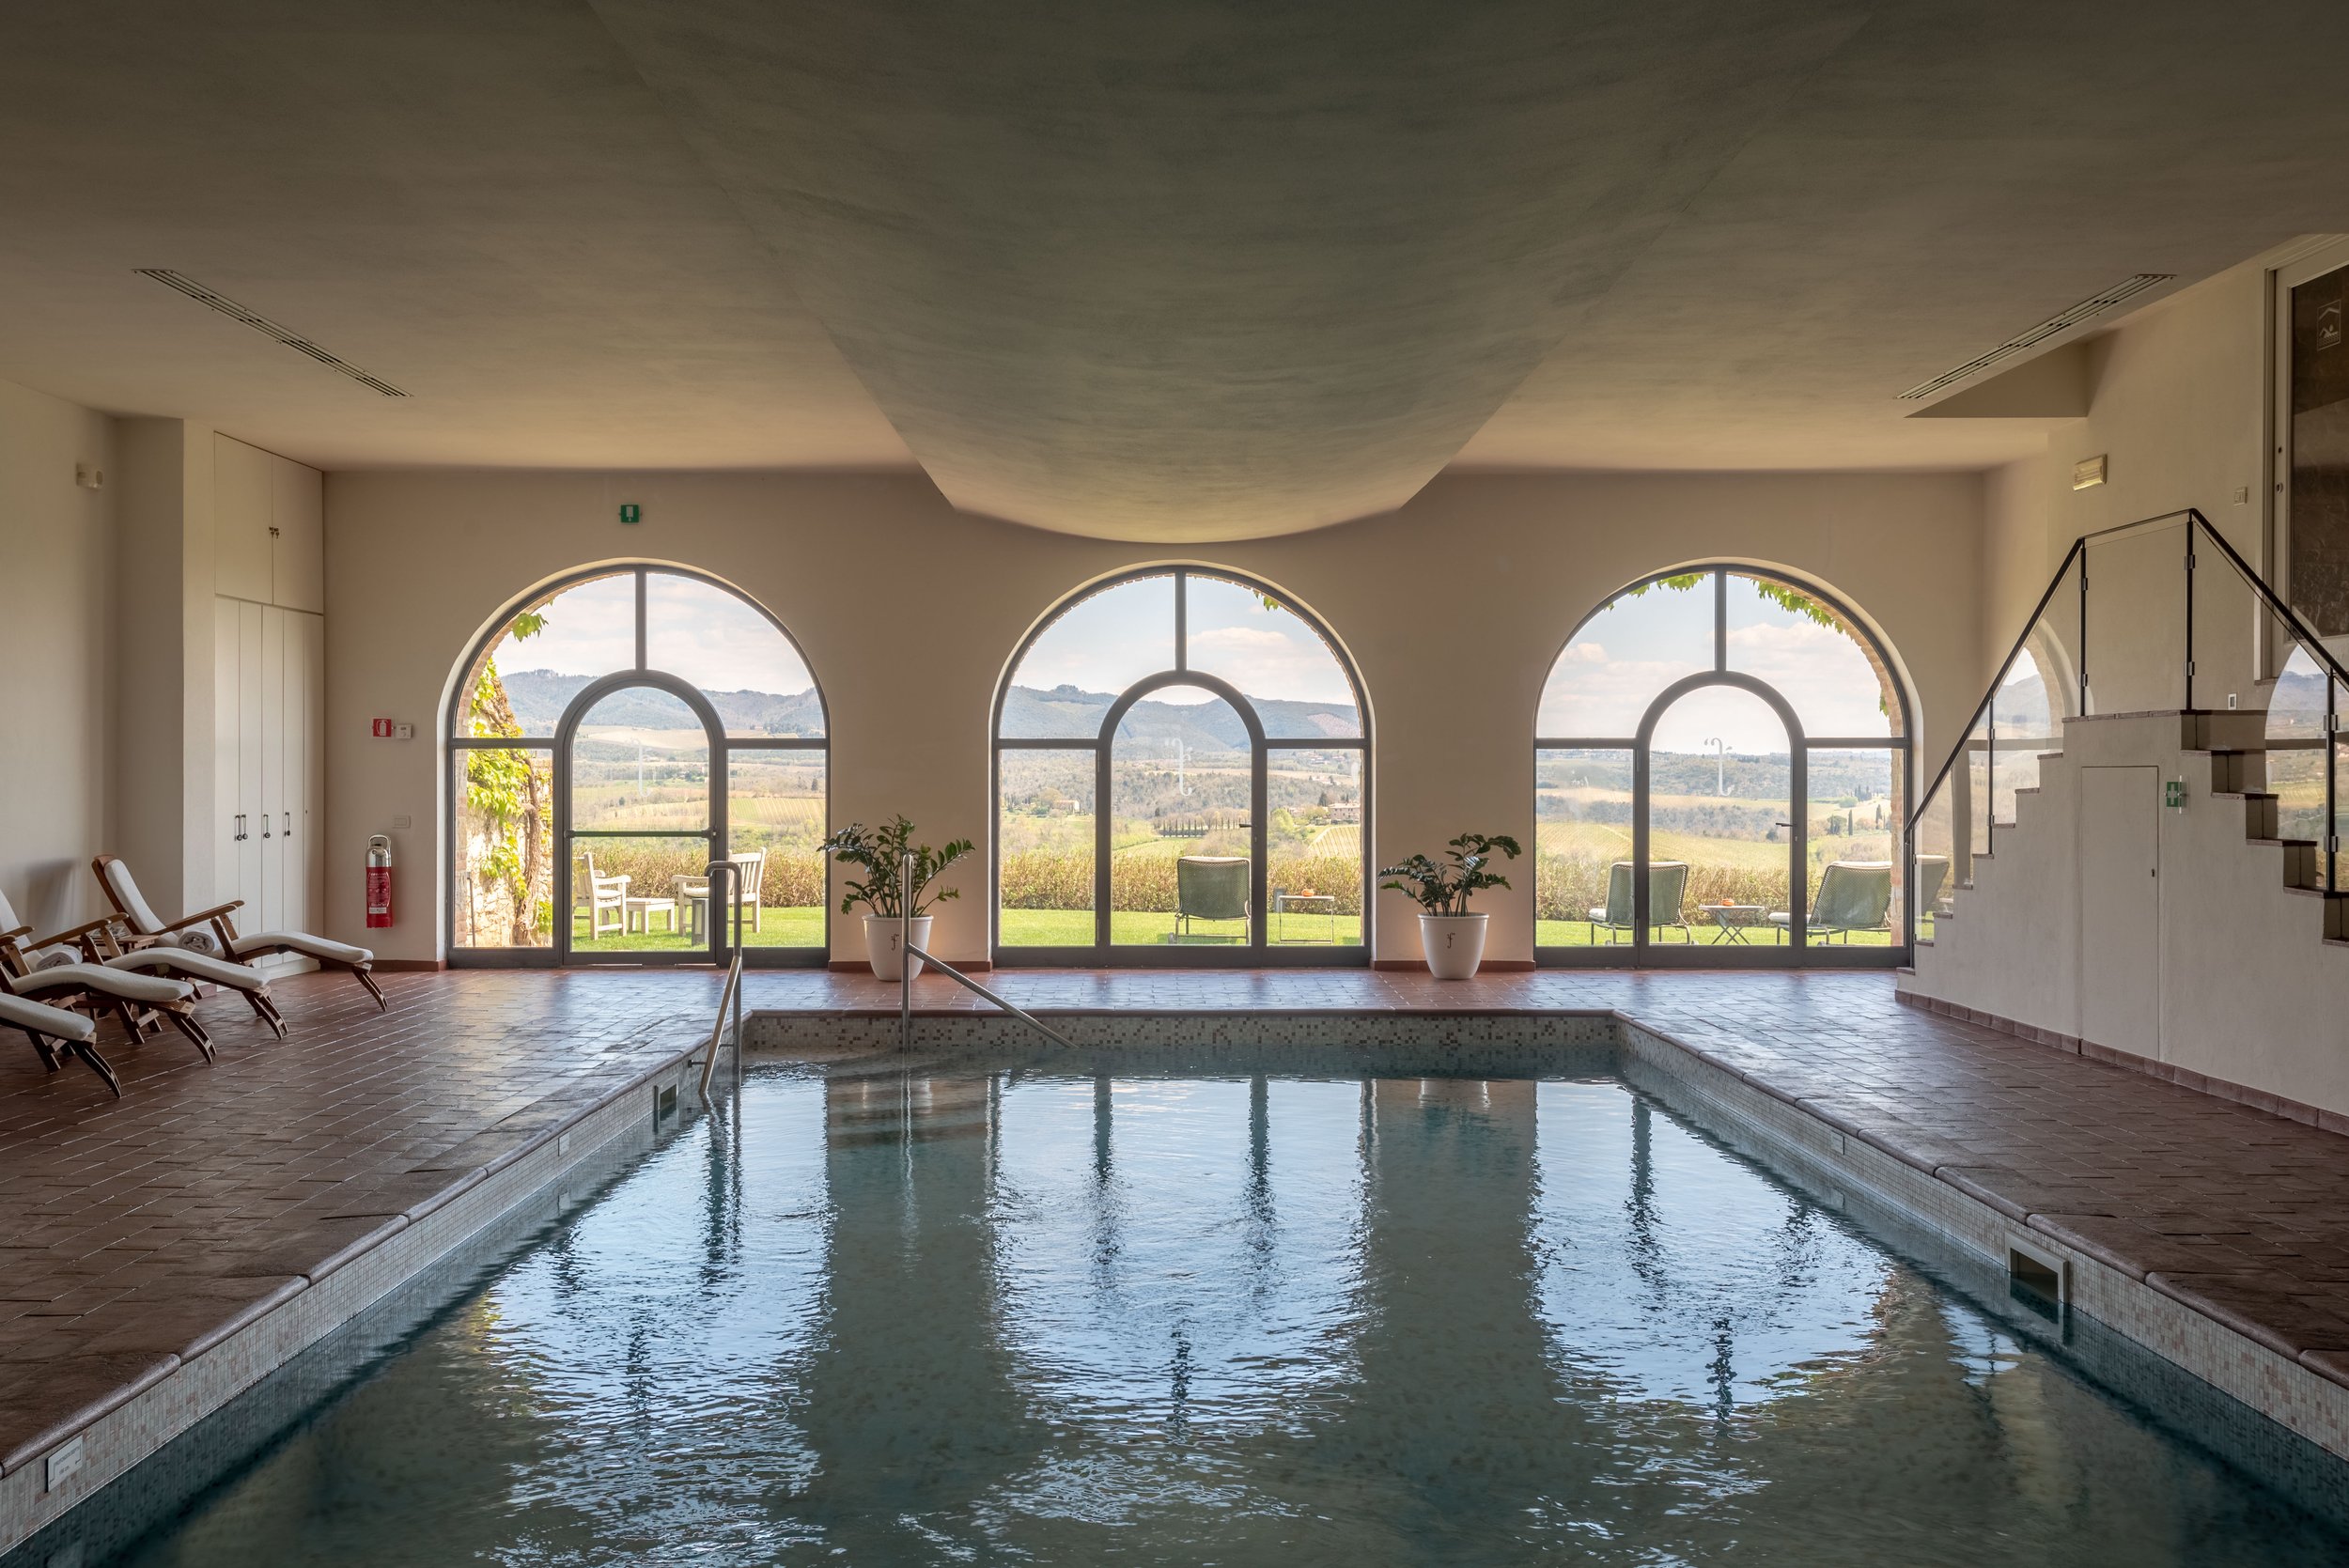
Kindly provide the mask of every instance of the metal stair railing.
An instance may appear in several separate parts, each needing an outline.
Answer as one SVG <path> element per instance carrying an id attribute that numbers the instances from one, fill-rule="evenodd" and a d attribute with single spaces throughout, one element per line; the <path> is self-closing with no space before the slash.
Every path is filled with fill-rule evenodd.
<path id="1" fill-rule="evenodd" d="M 726 908 L 732 923 L 731 957 L 699 1080 L 699 1090 L 705 1104 L 731 1008 L 735 1056 L 739 1077 L 742 1046 L 742 982 L 744 951 L 741 940 L 741 867 L 730 860 L 710 862 L 706 868 L 707 889 L 714 908 L 722 884 L 727 889 Z"/>
<path id="2" fill-rule="evenodd" d="M 910 1049 L 912 1015 L 911 986 L 916 961 L 929 966 L 1063 1047 L 1075 1049 L 1071 1042 L 1020 1008 L 943 961 L 916 946 L 912 939 L 913 899 L 910 862 L 905 861 L 900 863 L 899 889 L 899 949 L 900 992 L 899 1044 L 901 1049 Z"/>
<path id="3" fill-rule="evenodd" d="M 2032 713 L 2059 736 L 2064 720 L 2097 715 L 2099 676 L 2108 690 L 2149 690 L 2148 680 L 2163 683 L 2180 711 L 2194 711 L 2201 639 L 2207 639 L 2212 616 L 2201 601 L 2217 590 L 2199 577 L 2204 543 L 2232 570 L 2220 578 L 2248 593 L 2241 606 L 2291 642 L 2326 686 L 2322 718 L 2315 745 L 2323 747 L 2323 831 L 2317 836 L 2326 889 L 2339 887 L 2341 715 L 2349 687 L 2349 670 L 2326 649 L 2320 636 L 2197 508 L 2188 507 L 2080 536 L 2075 539 L 1942 765 L 1904 822 L 1910 888 L 1923 887 L 1921 865 L 1938 850 L 1949 859 L 1941 894 L 1968 883 L 1971 860 L 1990 855 L 1999 829 L 1995 808 L 2006 770 L 2034 771 L 2043 737 L 2001 735 L 1999 701 L 2027 655 L 2041 670 Z M 2109 640 L 2142 642 L 2164 622 L 2146 618 L 2142 603 L 2091 598 L 2091 567 L 2099 549 L 2124 584 L 2153 585 L 2152 569 L 2175 569 L 2179 573 L 2174 671 L 2124 670 L 2120 675 L 2090 657 L 2092 626 Z M 2159 568 L 2157 554 L 2119 561 L 2120 546 L 2137 536 L 2151 539 L 2165 528 L 2182 535 L 2174 568 Z M 1911 901 L 1907 913 L 1910 940 L 1934 911 Z M 2104 712 L 2168 710 L 2165 703 L 2107 706 Z M 2043 667 L 2069 660 L 2068 673 Z M 2050 700 L 2060 691 L 2066 700 L 2060 711 Z"/>

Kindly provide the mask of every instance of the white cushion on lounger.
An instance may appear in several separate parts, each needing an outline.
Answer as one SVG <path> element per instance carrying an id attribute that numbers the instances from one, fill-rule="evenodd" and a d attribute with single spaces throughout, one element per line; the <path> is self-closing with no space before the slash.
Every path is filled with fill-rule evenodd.
<path id="1" fill-rule="evenodd" d="M 88 990 L 128 1001 L 147 1003 L 185 1000 L 193 996 L 193 988 L 185 983 L 155 975 L 140 974 L 81 963 L 42 970 L 24 977 L 8 977 L 8 984 L 17 995 L 37 998 L 47 990 Z"/>
<path id="2" fill-rule="evenodd" d="M 303 933 L 271 932 L 237 937 L 232 950 L 237 957 L 281 949 L 329 961 L 349 964 L 371 963 L 372 951 Z"/>
<path id="3" fill-rule="evenodd" d="M 104 967 L 116 970 L 164 974 L 203 981 L 241 990 L 256 991 L 266 987 L 267 978 L 250 966 L 233 963 L 176 948 L 157 947 L 104 960 Z"/>
<path id="4" fill-rule="evenodd" d="M 87 1043 L 95 1041 L 97 1030 L 94 1020 L 76 1013 L 0 992 L 0 1024 L 11 1028 L 29 1028 L 53 1038 Z"/>
<path id="5" fill-rule="evenodd" d="M 101 873 L 111 893 L 117 898 L 139 933 L 150 935 L 160 932 L 163 924 L 144 898 L 125 863 L 118 859 L 106 862 Z"/>

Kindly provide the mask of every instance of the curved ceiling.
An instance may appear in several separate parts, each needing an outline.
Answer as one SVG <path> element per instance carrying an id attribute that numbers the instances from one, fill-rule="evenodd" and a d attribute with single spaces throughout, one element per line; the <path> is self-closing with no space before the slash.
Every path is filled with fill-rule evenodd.
<path id="1" fill-rule="evenodd" d="M 1217 538 L 1301 530 L 1399 505 L 1453 458 L 1558 341 L 1575 309 L 1604 293 L 1646 244 L 1859 22 L 1848 8 L 1799 3 L 1729 8 L 1703 0 L 1590 8 L 1542 0 L 1332 0 L 1291 5 L 1044 3 L 1004 7 L 838 0 L 776 6 L 758 0 L 599 0 L 598 8 L 751 223 L 790 258 L 796 287 L 943 492 L 960 507 L 1066 530 L 1159 539 Z"/>
<path id="2" fill-rule="evenodd" d="M 2329 50 L 2339 1 L 1871 0 L 1587 2 L 1035 0 L 1016 7 L 889 0 L 87 0 L 0 10 L 0 376 L 106 411 L 189 416 L 321 468 L 922 469 L 963 510 L 1098 536 L 1175 542 L 1290 532 L 1393 508 L 1440 469 L 1971 469 L 2035 451 L 2046 419 L 1909 417 L 1894 395 L 2135 272 L 2202 278 L 2297 233 L 2349 229 L 2338 157 L 2349 122 Z M 412 394 L 389 399 L 140 274 L 171 268 Z"/>

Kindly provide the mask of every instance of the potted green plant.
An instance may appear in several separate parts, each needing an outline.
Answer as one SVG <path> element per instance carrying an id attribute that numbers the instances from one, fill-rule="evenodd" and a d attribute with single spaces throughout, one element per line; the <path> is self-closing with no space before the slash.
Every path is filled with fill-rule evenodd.
<path id="1" fill-rule="evenodd" d="M 933 882 L 947 869 L 975 850 L 971 840 L 953 840 L 941 848 L 912 845 L 913 824 L 901 814 L 876 830 L 856 822 L 831 834 L 819 846 L 824 853 L 864 871 L 863 879 L 848 881 L 841 909 L 846 914 L 861 904 L 867 909 L 863 923 L 870 969 L 879 979 L 898 981 L 906 956 L 900 945 L 906 935 L 904 916 L 910 912 L 910 942 L 921 951 L 928 952 L 932 919 L 926 911 L 939 902 L 959 896 L 956 888 L 930 893 Z M 910 886 L 912 907 L 908 912 L 901 899 Z M 911 973 L 921 973 L 921 960 L 915 957 Z"/>
<path id="2" fill-rule="evenodd" d="M 1419 904 L 1423 955 L 1431 973 L 1440 980 L 1468 979 L 1477 973 L 1486 941 L 1488 915 L 1467 908 L 1471 894 L 1486 888 L 1510 886 L 1506 878 L 1489 868 L 1497 856 L 1514 860 L 1522 853 L 1518 843 L 1509 836 L 1463 833 L 1450 842 L 1444 861 L 1419 854 L 1379 872 L 1383 889 L 1404 893 Z"/>

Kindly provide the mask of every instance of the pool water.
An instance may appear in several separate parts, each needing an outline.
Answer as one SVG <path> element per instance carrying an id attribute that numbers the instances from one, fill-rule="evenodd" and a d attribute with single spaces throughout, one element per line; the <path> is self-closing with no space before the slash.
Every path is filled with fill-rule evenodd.
<path id="1" fill-rule="evenodd" d="M 137 1564 L 773 1563 L 1641 1563 L 2209 1565 L 2349 1560 L 2349 1538 L 2199 1444 L 2164 1431 L 1995 1304 L 1983 1306 L 1616 1080 L 1089 1077 L 956 1067 L 917 1074 L 871 1068 L 754 1071 L 736 1108 L 694 1121 L 116 1561 Z"/>

